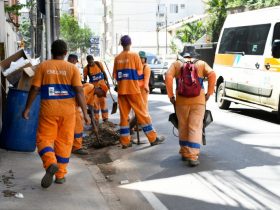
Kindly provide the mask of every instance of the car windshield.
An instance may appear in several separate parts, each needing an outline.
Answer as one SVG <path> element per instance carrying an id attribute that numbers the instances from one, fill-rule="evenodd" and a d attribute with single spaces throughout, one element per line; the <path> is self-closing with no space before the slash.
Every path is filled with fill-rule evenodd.
<path id="1" fill-rule="evenodd" d="M 161 62 L 157 57 L 153 55 L 149 55 L 148 57 L 147 55 L 147 63 L 150 64 L 161 64 Z"/>

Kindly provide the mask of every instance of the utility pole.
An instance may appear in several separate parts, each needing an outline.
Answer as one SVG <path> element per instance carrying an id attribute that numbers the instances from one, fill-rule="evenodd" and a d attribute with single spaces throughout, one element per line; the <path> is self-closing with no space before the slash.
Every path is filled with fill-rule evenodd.
<path id="1" fill-rule="evenodd" d="M 167 36 L 168 32 L 167 27 L 167 5 L 166 7 L 166 11 L 165 18 L 166 32 L 166 55 L 168 52 L 168 45 Z"/>
<path id="2" fill-rule="evenodd" d="M 157 7 L 157 16 L 156 14 L 157 18 L 157 24 L 156 22 L 157 26 L 156 24 L 157 39 L 157 55 L 159 55 L 159 2 L 158 0 Z"/>
<path id="3" fill-rule="evenodd" d="M 50 0 L 45 0 L 45 8 L 46 12 L 45 17 L 46 39 L 46 58 L 49 59 L 51 58 L 51 29 L 50 12 Z"/>
<path id="4" fill-rule="evenodd" d="M 52 41 L 56 40 L 56 15 L 55 0 L 50 0 L 50 13 L 51 29 L 51 42 L 54 42 Z"/>
<path id="5" fill-rule="evenodd" d="M 103 0 L 104 14 L 104 30 L 103 45 L 103 59 L 105 59 L 107 47 L 107 9 L 106 0 Z"/>

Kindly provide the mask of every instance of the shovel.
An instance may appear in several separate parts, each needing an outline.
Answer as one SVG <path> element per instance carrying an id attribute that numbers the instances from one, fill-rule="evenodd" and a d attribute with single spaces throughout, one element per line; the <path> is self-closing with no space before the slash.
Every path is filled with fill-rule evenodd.
<path id="1" fill-rule="evenodd" d="M 111 79 L 114 86 L 116 86 L 116 85 L 113 78 L 112 74 L 110 72 L 106 62 L 104 61 L 106 68 Z"/>
<path id="2" fill-rule="evenodd" d="M 90 114 L 92 126 L 93 128 L 93 133 L 95 134 L 98 144 L 102 145 L 101 144 L 101 141 L 99 137 L 98 128 L 98 126 L 94 118 L 94 112 L 92 107 L 90 105 L 89 108 Z"/>
<path id="3" fill-rule="evenodd" d="M 110 90 L 109 88 L 109 91 L 111 98 L 113 102 L 113 106 L 112 109 L 111 114 L 115 114 L 117 111 L 118 104 L 117 103 L 114 99 Z"/>
<path id="4" fill-rule="evenodd" d="M 109 87 L 109 91 L 112 101 L 113 101 L 113 105 L 112 109 L 111 114 L 115 114 L 117 111 L 117 103 L 114 99 L 110 90 L 110 89 Z M 104 60 L 105 65 L 111 79 L 114 86 L 116 86 L 116 84 L 115 84 L 112 76 L 110 72 L 106 62 Z"/>

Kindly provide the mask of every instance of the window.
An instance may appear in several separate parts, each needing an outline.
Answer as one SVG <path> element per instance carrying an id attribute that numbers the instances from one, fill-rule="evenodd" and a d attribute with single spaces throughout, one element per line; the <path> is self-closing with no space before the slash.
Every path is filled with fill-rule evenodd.
<path id="1" fill-rule="evenodd" d="M 170 4 L 170 13 L 178 13 L 178 4 Z"/>
<path id="2" fill-rule="evenodd" d="M 180 5 L 181 9 L 185 9 L 185 4 L 182 4 Z"/>
<path id="3" fill-rule="evenodd" d="M 277 39 L 280 40 L 280 23 L 276 23 L 274 29 L 273 37 L 273 41 Z"/>
<path id="4" fill-rule="evenodd" d="M 240 27 L 228 28 L 224 29 L 223 35 L 221 41 L 220 47 L 219 49 L 219 53 L 224 54 L 222 53 L 239 52 L 244 52 L 246 56 L 247 55 L 261 55 L 263 54 L 267 38 L 271 24 L 261 24 L 263 25 L 246 26 Z"/>

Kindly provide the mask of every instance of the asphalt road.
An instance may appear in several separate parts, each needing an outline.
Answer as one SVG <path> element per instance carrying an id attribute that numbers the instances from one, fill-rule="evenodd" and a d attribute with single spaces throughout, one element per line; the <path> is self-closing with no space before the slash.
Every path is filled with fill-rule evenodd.
<path id="1" fill-rule="evenodd" d="M 141 136 L 141 142 L 147 144 L 135 145 L 129 149 L 123 150 L 118 147 L 112 147 L 106 154 L 110 156 L 111 162 L 106 163 L 106 167 L 102 166 L 104 172 L 108 179 L 113 192 L 118 197 L 123 209 L 172 209 L 181 210 L 207 209 L 211 210 L 226 209 L 280 209 L 280 127 L 277 123 L 274 115 L 258 110 L 233 104 L 229 111 L 219 110 L 212 97 L 206 106 L 213 112 L 214 121 L 207 129 L 207 145 L 202 147 L 200 159 L 201 164 L 195 168 L 188 167 L 180 160 L 178 138 L 173 135 L 173 129 L 168 120 L 169 115 L 173 110 L 166 96 L 158 93 L 150 94 L 150 114 L 153 120 L 153 124 L 159 134 L 166 136 L 166 142 L 158 146 L 150 147 L 145 137 Z M 123 180 L 128 180 L 129 184 L 119 184 Z M 117 121 L 118 114 L 112 117 Z"/>

